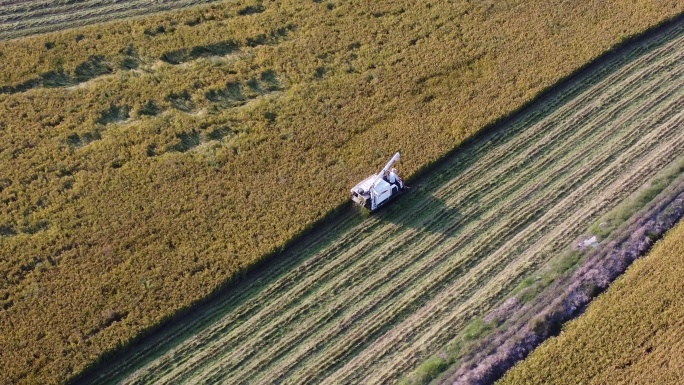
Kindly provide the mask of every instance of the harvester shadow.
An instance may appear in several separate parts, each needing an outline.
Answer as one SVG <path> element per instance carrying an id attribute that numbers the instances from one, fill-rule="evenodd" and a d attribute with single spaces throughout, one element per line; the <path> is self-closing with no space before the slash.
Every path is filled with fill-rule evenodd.
<path id="1" fill-rule="evenodd" d="M 418 184 L 398 198 L 372 215 L 377 216 L 380 220 L 396 224 L 402 228 L 422 231 L 434 234 L 450 235 L 453 230 L 449 225 L 459 221 L 462 217 L 462 215 L 457 207 L 452 207 L 433 195 L 439 186 L 426 186 L 422 184 Z"/>

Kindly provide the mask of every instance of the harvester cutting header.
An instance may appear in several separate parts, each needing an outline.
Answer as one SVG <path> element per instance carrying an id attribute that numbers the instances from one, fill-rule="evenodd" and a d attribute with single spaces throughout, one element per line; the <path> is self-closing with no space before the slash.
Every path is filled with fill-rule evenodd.
<path id="1" fill-rule="evenodd" d="M 371 211 L 374 211 L 391 200 L 398 196 L 405 191 L 406 187 L 403 180 L 398 176 L 396 168 L 391 168 L 394 163 L 400 159 L 400 154 L 398 151 L 379 173 L 368 177 L 351 189 L 352 200 Z"/>

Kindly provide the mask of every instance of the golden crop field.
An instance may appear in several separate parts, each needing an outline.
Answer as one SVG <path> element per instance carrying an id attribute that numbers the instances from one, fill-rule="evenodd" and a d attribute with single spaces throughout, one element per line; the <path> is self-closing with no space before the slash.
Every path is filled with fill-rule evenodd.
<path id="1" fill-rule="evenodd" d="M 269 253 L 277 250 L 347 199 L 348 188 L 394 151 L 402 151 L 402 168 L 408 176 L 437 159 L 485 126 L 515 109 L 623 39 L 684 11 L 684 4 L 671 0 L 643 3 L 485 2 L 333 1 L 291 1 L 222 3 L 127 21 L 109 23 L 0 43 L 0 266 L 0 366 L 5 368 L 1 382 L 60 383 L 87 367 L 103 353 L 127 344 L 134 336 L 231 281 Z"/>
<path id="2" fill-rule="evenodd" d="M 540 384 L 544 383 L 565 384 L 681 384 L 682 378 L 684 337 L 682 324 L 684 317 L 684 282 L 681 278 L 684 273 L 684 223 L 680 222 L 677 226 L 668 232 L 664 239 L 658 242 L 647 256 L 637 262 L 603 294 L 592 302 L 584 315 L 566 325 L 560 335 L 546 341 L 525 360 L 518 363 L 498 384 Z"/>

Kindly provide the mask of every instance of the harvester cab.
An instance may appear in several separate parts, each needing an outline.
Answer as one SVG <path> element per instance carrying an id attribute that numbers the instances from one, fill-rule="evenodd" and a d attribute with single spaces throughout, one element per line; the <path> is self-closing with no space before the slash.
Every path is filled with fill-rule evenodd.
<path id="1" fill-rule="evenodd" d="M 397 174 L 396 169 L 391 168 L 394 163 L 400 159 L 400 153 L 397 152 L 379 173 L 368 177 L 359 183 L 351 189 L 352 200 L 362 206 L 372 211 L 376 210 L 405 191 L 406 187 L 403 181 Z"/>

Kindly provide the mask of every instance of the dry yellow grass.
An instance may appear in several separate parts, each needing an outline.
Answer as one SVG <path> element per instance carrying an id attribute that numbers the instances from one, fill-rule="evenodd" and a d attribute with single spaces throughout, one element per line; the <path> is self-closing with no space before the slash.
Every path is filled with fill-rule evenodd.
<path id="1" fill-rule="evenodd" d="M 662 0 L 645 3 L 580 2 L 450 2 L 418 3 L 407 1 L 268 2 L 224 3 L 129 21 L 110 23 L 0 43 L 0 203 L 0 365 L 6 369 L 1 381 L 54 383 L 64 381 L 106 351 L 126 343 L 131 337 L 202 297 L 282 245 L 346 199 L 348 188 L 397 149 L 403 152 L 402 170 L 409 175 L 436 159 L 487 124 L 509 112 L 618 42 L 684 10 L 682 2 Z"/>

